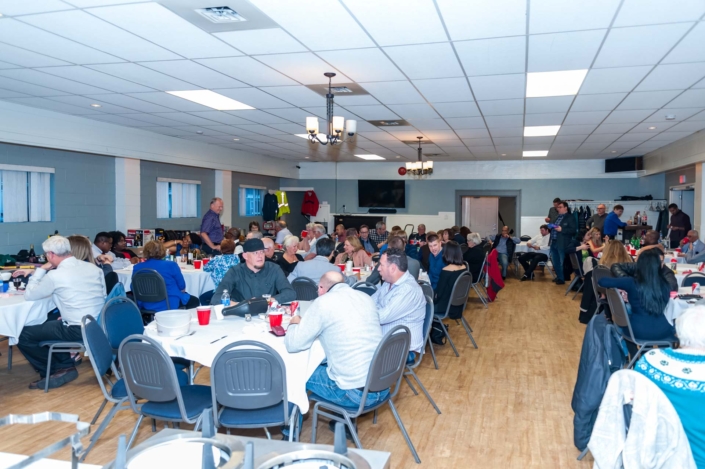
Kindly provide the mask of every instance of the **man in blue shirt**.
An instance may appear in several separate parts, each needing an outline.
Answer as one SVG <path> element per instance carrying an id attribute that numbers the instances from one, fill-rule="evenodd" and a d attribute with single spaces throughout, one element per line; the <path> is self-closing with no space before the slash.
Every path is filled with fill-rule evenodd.
<path id="1" fill-rule="evenodd" d="M 206 254 L 210 254 L 220 250 L 219 246 L 224 236 L 223 230 L 219 218 L 224 208 L 223 199 L 216 197 L 211 200 L 209 211 L 203 217 L 200 231 L 200 235 L 203 242 L 202 249 Z"/>
<path id="2" fill-rule="evenodd" d="M 440 274 L 445 265 L 443 260 L 442 247 L 441 243 L 437 235 L 433 235 L 427 236 L 428 245 L 430 253 L 429 258 L 429 272 L 428 272 L 430 283 L 435 291 L 439 280 Z"/>
<path id="3" fill-rule="evenodd" d="M 613 211 L 606 217 L 603 228 L 603 234 L 613 240 L 617 234 L 619 228 L 622 228 L 626 226 L 626 223 L 621 221 L 620 218 L 622 215 L 624 210 L 623 206 L 618 204 L 614 206 Z"/>
<path id="4" fill-rule="evenodd" d="M 705 255 L 705 244 L 700 240 L 698 231 L 694 230 L 690 230 L 687 235 L 688 241 L 687 243 L 681 241 L 681 247 L 682 251 L 677 255 L 680 257 L 685 257 L 688 263 L 695 263 L 702 262 L 702 260 Z M 694 258 L 696 262 L 693 262 Z"/>
<path id="5" fill-rule="evenodd" d="M 375 243 L 370 239 L 370 228 L 366 225 L 361 225 L 359 232 L 360 241 L 365 249 L 368 253 L 373 254 L 379 251 L 379 249 Z"/>
<path id="6" fill-rule="evenodd" d="M 506 279 L 508 265 L 511 259 L 513 258 L 515 250 L 515 246 L 522 241 L 516 237 L 510 237 L 509 232 L 509 226 L 503 226 L 501 234 L 496 235 L 492 244 L 494 249 L 496 249 L 498 253 L 498 261 L 501 267 L 502 278 Z"/>

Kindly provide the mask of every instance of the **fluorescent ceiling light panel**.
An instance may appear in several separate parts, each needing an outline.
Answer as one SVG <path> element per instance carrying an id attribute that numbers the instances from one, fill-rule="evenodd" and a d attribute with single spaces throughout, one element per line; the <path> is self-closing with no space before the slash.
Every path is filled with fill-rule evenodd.
<path id="1" fill-rule="evenodd" d="M 538 97 L 569 96 L 577 94 L 587 74 L 588 70 L 573 70 L 569 71 L 527 73 L 527 81 L 526 98 Z"/>
<path id="2" fill-rule="evenodd" d="M 522 157 L 546 157 L 548 153 L 548 150 L 544 150 L 540 151 L 523 151 Z"/>
<path id="3" fill-rule="evenodd" d="M 561 126 L 559 125 L 552 125 L 550 126 L 526 126 L 524 129 L 524 137 L 531 137 L 552 136 L 556 136 Z"/>
<path id="4" fill-rule="evenodd" d="M 364 155 L 353 155 L 355 156 L 362 159 L 367 160 L 384 160 L 386 159 L 382 157 L 377 155 L 371 154 L 368 154 Z"/>
<path id="5" fill-rule="evenodd" d="M 209 90 L 191 90 L 187 91 L 167 91 L 167 93 L 198 104 L 222 111 L 245 110 L 253 110 L 254 108 L 235 100 Z"/>

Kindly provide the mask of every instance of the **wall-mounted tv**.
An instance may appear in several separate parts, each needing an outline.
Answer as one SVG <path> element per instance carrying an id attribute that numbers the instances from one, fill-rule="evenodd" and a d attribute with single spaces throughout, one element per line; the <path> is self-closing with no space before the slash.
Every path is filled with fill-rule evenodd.
<path id="1" fill-rule="evenodd" d="M 405 181 L 391 180 L 358 180 L 358 206 L 369 208 L 405 208 Z"/>

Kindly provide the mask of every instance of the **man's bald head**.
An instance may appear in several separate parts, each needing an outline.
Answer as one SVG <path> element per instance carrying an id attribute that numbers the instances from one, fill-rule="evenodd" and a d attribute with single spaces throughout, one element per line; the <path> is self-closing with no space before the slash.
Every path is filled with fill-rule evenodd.
<path id="1" fill-rule="evenodd" d="M 328 292 L 329 289 L 334 285 L 345 281 L 344 277 L 340 271 L 331 271 L 326 273 L 321 277 L 319 281 L 318 292 L 319 296 L 321 296 Z"/>
<path id="2" fill-rule="evenodd" d="M 273 257 L 274 253 L 274 241 L 270 238 L 263 238 L 262 241 L 264 245 L 264 248 L 265 256 L 270 259 Z"/>

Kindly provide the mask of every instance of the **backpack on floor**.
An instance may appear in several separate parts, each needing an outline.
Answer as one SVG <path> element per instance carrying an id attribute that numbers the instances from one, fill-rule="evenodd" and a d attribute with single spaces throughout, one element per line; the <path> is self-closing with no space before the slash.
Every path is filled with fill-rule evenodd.
<path id="1" fill-rule="evenodd" d="M 447 339 L 443 331 L 438 322 L 434 321 L 432 328 L 430 332 L 430 338 L 432 343 L 436 345 L 445 345 Z M 446 324 L 446 328 L 448 327 Z"/>

